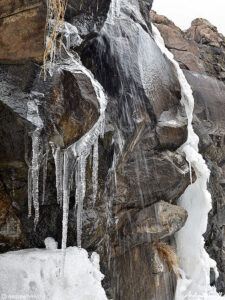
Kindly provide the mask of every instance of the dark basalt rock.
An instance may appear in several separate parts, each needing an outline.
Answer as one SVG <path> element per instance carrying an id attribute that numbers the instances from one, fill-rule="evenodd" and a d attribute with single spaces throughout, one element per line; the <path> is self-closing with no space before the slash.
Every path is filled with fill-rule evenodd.
<path id="1" fill-rule="evenodd" d="M 67 6 L 66 14 L 65 16 L 65 20 L 75 25 L 78 29 L 79 33 L 82 37 L 86 37 L 88 38 L 94 34 L 98 33 L 101 29 L 106 19 L 110 4 L 111 0 L 81 0 L 83 1 L 75 0 L 69 0 Z"/>

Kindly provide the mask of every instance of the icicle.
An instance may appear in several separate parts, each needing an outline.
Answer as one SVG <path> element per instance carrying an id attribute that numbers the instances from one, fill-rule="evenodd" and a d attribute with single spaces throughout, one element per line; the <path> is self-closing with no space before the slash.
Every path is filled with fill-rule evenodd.
<path id="1" fill-rule="evenodd" d="M 193 183 L 192 178 L 192 168 L 191 161 L 187 162 L 189 163 L 189 167 L 190 177 L 190 183 L 192 184 Z"/>
<path id="2" fill-rule="evenodd" d="M 62 249 L 66 249 L 67 241 L 68 222 L 69 206 L 70 191 L 69 182 L 69 170 L 70 166 L 69 163 L 69 159 L 67 151 L 65 151 L 64 156 L 64 162 L 63 171 L 64 169 L 63 178 L 63 211 L 62 230 Z"/>
<path id="3" fill-rule="evenodd" d="M 47 172 L 47 165 L 48 161 L 49 149 L 48 143 L 46 143 L 46 150 L 43 161 L 43 184 L 42 199 L 42 204 L 44 204 L 45 200 L 45 192 L 46 188 Z"/>
<path id="4" fill-rule="evenodd" d="M 63 168 L 64 170 L 63 163 L 63 152 L 58 146 L 55 150 L 55 147 L 52 143 L 52 151 L 55 163 L 55 171 L 56 181 L 57 199 L 57 203 L 61 205 L 59 206 L 62 206 L 63 196 Z"/>
<path id="5" fill-rule="evenodd" d="M 81 247 L 82 225 L 83 204 L 84 196 L 85 198 L 86 184 L 86 161 L 87 157 L 86 155 L 82 155 L 78 160 L 77 173 L 78 171 L 77 175 L 76 190 L 77 213 L 77 245 L 80 249 Z"/>
<path id="6" fill-rule="evenodd" d="M 92 178 L 93 196 L 93 204 L 95 204 L 98 188 L 98 162 L 99 158 L 98 151 L 98 140 L 97 140 L 94 145 L 93 148 L 93 155 L 92 172 Z"/>
<path id="7" fill-rule="evenodd" d="M 28 173 L 28 218 L 30 218 L 32 214 L 32 168 L 33 167 L 29 166 Z"/>
<path id="8" fill-rule="evenodd" d="M 39 163 L 39 159 L 40 139 L 40 129 L 37 129 L 33 132 L 32 137 L 32 194 L 34 210 L 35 210 L 34 227 L 36 228 L 39 218 L 39 171 L 40 167 Z"/>

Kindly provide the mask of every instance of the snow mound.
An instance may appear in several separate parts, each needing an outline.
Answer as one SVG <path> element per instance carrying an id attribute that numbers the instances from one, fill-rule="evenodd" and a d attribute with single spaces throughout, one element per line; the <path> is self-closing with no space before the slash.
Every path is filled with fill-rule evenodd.
<path id="1" fill-rule="evenodd" d="M 0 255 L 0 299 L 51 300 L 107 300 L 104 290 L 100 283 L 104 277 L 99 268 L 99 257 L 97 253 L 93 253 L 90 259 L 86 250 L 75 247 L 70 247 L 65 250 L 50 249 L 33 249 L 10 252 Z"/>

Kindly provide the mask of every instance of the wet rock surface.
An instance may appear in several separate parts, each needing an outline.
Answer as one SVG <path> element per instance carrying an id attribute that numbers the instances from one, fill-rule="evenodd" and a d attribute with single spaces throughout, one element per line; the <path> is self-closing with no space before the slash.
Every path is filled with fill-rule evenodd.
<path id="1" fill-rule="evenodd" d="M 156 300 L 157 299 L 163 300 L 166 296 L 168 300 L 174 298 L 176 286 L 176 277 L 174 273 L 169 271 L 166 262 L 159 257 L 158 252 L 154 248 L 149 247 L 149 244 L 144 244 L 134 248 L 113 260 L 111 269 L 112 273 L 111 278 L 111 284 L 114 288 L 112 294 L 114 298 L 122 300 L 127 298 L 132 300 L 141 299 L 145 300 L 150 299 Z M 137 280 L 137 278 L 141 278 L 141 280 Z M 123 285 L 123 289 L 119 287 Z"/>
<path id="2" fill-rule="evenodd" d="M 113 256 L 118 256 L 122 255 L 127 251 L 139 245 L 152 243 L 156 241 L 163 240 L 170 238 L 176 232 L 183 227 L 185 223 L 188 216 L 184 208 L 173 205 L 161 200 L 157 203 L 140 210 L 134 209 L 120 211 L 118 215 L 118 225 L 119 243 L 114 246 Z"/>
<path id="3" fill-rule="evenodd" d="M 174 204 L 190 183 L 189 165 L 178 149 L 187 139 L 187 120 L 180 101 L 180 86 L 173 66 L 162 54 L 152 38 L 149 14 L 152 1 L 134 1 L 135 9 L 121 7 L 121 15 L 116 24 L 105 23 L 111 1 L 87 1 L 69 0 L 65 19 L 76 26 L 83 40 L 79 47 L 73 47 L 72 51 L 79 53 L 83 64 L 91 71 L 104 88 L 108 100 L 104 138 L 99 139 L 98 197 L 94 206 L 92 196 L 92 163 L 88 158 L 86 170 L 86 196 L 84 202 L 82 246 L 90 251 L 96 250 L 101 256 L 103 270 L 106 275 L 104 285 L 109 297 L 121 300 L 173 299 L 176 286 L 176 274 L 161 257 L 152 243 L 160 241 L 175 248 L 173 234 L 185 224 L 187 212 Z M 41 141 L 44 153 L 48 140 L 64 149 L 75 142 L 91 128 L 99 116 L 99 105 L 90 79 L 82 73 L 75 75 L 68 71 L 55 72 L 44 81 L 40 63 L 43 51 L 45 16 L 45 5 L 40 1 L 25 1 L 12 7 L 11 1 L 3 1 L 0 29 L 0 45 L 12 31 L 15 36 L 15 23 L 20 29 L 20 35 L 13 41 L 12 48 L 17 50 L 14 56 L 10 56 L 11 50 L 5 42 L 0 51 L 0 139 L 0 252 L 27 247 L 44 247 L 44 238 L 51 236 L 61 243 L 62 211 L 57 202 L 55 183 L 55 168 L 50 148 L 47 165 L 48 169 L 45 198 L 42 204 L 42 168 L 40 175 L 40 219 L 35 232 L 33 225 L 33 217 L 27 218 L 27 177 L 32 155 L 31 150 L 31 136 L 37 124 L 42 126 Z M 209 254 L 218 261 L 220 274 L 216 287 L 224 293 L 224 262 L 222 245 L 224 241 L 224 152 L 224 85 L 221 81 L 223 65 L 218 51 L 224 51 L 222 39 L 214 29 L 208 33 L 209 24 L 194 22 L 198 34 L 194 37 L 191 30 L 185 34 L 168 19 L 153 12 L 151 18 L 161 32 L 167 46 L 184 69 L 192 71 L 184 73 L 193 89 L 196 102 L 194 125 L 200 139 L 200 148 L 210 167 L 212 174 L 209 185 L 213 198 L 213 208 L 206 237 Z M 74 187 L 71 193 L 68 232 L 68 246 L 76 244 L 76 217 L 74 213 Z M 30 24 L 32 38 L 25 42 L 27 24 Z M 218 63 L 216 67 L 214 62 L 206 60 L 209 51 Z M 23 25 L 20 21 L 19 14 L 28 14 Z M 204 74 L 214 75 L 219 81 Z M 205 35 L 209 42 L 199 37 Z"/>

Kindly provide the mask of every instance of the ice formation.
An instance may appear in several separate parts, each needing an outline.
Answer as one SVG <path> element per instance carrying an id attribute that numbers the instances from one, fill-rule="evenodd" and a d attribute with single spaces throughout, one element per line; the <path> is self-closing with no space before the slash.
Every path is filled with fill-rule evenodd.
<path id="1" fill-rule="evenodd" d="M 33 249 L 10 252 L 0 255 L 0 293 L 1 299 L 14 299 L 63 300 L 107 300 L 104 289 L 102 288 L 101 283 L 103 276 L 99 269 L 99 256 L 94 252 L 89 259 L 87 251 L 76 247 L 71 247 L 66 249 L 66 253 L 64 267 L 64 278 L 61 277 L 61 271 L 62 251 L 56 249 L 57 243 L 51 238 L 47 238 L 45 242 L 48 249 Z"/>
<path id="2" fill-rule="evenodd" d="M 76 142 L 63 151 L 63 158 L 64 162 L 63 167 L 63 184 L 62 182 L 63 190 L 63 230 L 62 247 L 65 249 L 66 245 L 67 227 L 68 219 L 69 201 L 72 177 L 75 171 L 76 198 L 77 216 L 77 245 L 81 247 L 82 220 L 83 202 L 86 190 L 86 179 L 85 175 L 86 171 L 86 161 L 93 148 L 93 161 L 92 165 L 93 169 L 93 194 L 96 199 L 97 192 L 97 185 L 98 163 L 98 142 L 99 136 L 103 136 L 104 132 L 105 112 L 107 101 L 102 87 L 97 80 L 95 80 L 91 72 L 84 67 L 81 62 L 74 59 L 71 54 L 70 57 L 60 68 L 71 72 L 72 74 L 81 73 L 85 74 L 90 80 L 95 91 L 100 107 L 100 115 L 97 121 L 89 131 Z M 74 171 L 70 167 L 74 165 Z"/>
<path id="3" fill-rule="evenodd" d="M 27 120 L 31 122 L 36 128 L 33 132 L 31 137 L 32 139 L 32 160 L 30 165 L 29 163 L 28 176 L 28 217 L 31 217 L 32 213 L 32 203 L 35 211 L 34 223 L 35 229 L 39 219 L 39 182 L 40 162 L 41 152 L 42 152 L 40 140 L 41 134 L 42 129 L 44 125 L 39 112 L 39 102 L 37 98 L 44 95 L 37 92 L 32 92 L 33 100 L 28 101 L 27 106 Z M 47 176 L 46 170 L 43 172 L 43 176 Z M 45 188 L 45 182 L 44 185 L 43 191 Z"/>
<path id="4" fill-rule="evenodd" d="M 76 142 L 64 150 L 61 149 L 52 144 L 52 151 L 55 162 L 56 174 L 57 202 L 62 206 L 63 212 L 63 219 L 62 248 L 66 249 L 69 206 L 70 193 L 72 186 L 72 177 L 75 176 L 75 187 L 76 191 L 75 196 L 75 207 L 77 211 L 77 243 L 78 247 L 81 247 L 82 224 L 83 204 L 86 190 L 86 160 L 93 150 L 93 160 L 92 164 L 93 174 L 93 203 L 96 200 L 98 187 L 98 142 L 99 136 L 104 136 L 104 128 L 105 110 L 107 102 L 103 89 L 97 80 L 95 80 L 91 72 L 83 66 L 79 58 L 75 58 L 69 51 L 70 46 L 76 44 L 80 44 L 81 40 L 78 34 L 76 27 L 65 22 L 63 31 L 66 41 L 66 45 L 63 45 L 67 58 L 62 60 L 59 64 L 55 64 L 55 68 L 61 71 L 68 71 L 75 76 L 81 73 L 85 75 L 90 79 L 98 100 L 100 109 L 99 110 L 100 114 L 98 120 L 90 130 Z"/>
<path id="5" fill-rule="evenodd" d="M 78 57 L 73 56 L 70 52 L 70 46 L 79 45 L 82 40 L 79 35 L 76 27 L 64 21 L 64 25 L 58 28 L 64 36 L 65 44 L 62 45 L 67 58 L 62 58 L 59 61 L 55 62 L 56 42 L 52 50 L 50 62 L 45 65 L 51 76 L 54 70 L 59 71 L 67 71 L 76 76 L 76 74 L 83 74 L 90 79 L 99 103 L 99 118 L 92 128 L 76 142 L 66 149 L 62 149 L 51 142 L 51 148 L 55 163 L 57 197 L 57 201 L 63 209 L 62 234 L 62 248 L 66 250 L 70 193 L 72 186 L 72 177 L 75 176 L 75 189 L 76 191 L 75 200 L 77 212 L 77 245 L 81 248 L 82 222 L 83 203 L 86 190 L 86 160 L 93 150 L 93 160 L 92 165 L 93 173 L 92 177 L 93 181 L 93 203 L 95 203 L 98 189 L 98 142 L 99 136 L 104 136 L 104 127 L 105 111 L 107 100 L 102 87 L 89 70 L 84 67 Z M 34 225 L 37 226 L 39 218 L 39 179 L 40 167 L 43 167 L 43 186 L 42 203 L 44 203 L 45 191 L 45 185 L 47 174 L 48 147 L 46 145 L 46 152 L 44 156 L 41 152 L 41 141 L 40 136 L 43 123 L 39 115 L 37 103 L 30 101 L 28 107 L 28 119 L 36 126 L 36 130 L 32 133 L 32 162 L 29 167 L 28 178 L 28 215 L 31 216 L 33 203 L 35 214 Z M 50 20 L 49 23 L 54 23 L 54 20 Z"/>
<path id="6" fill-rule="evenodd" d="M 166 48 L 163 40 L 157 28 L 153 25 L 153 33 L 155 41 L 161 50 L 172 63 L 176 69 L 181 88 L 181 93 L 182 97 L 181 102 L 184 105 L 188 121 L 188 137 L 186 142 L 181 146 L 180 151 L 184 152 L 189 165 L 193 167 L 197 176 L 197 181 L 189 186 L 179 200 L 179 205 L 184 207 L 188 213 L 188 218 L 186 224 L 176 235 L 177 249 L 178 256 L 180 260 L 181 277 L 178 281 L 176 292 L 176 300 L 188 299 L 202 300 L 213 299 L 211 300 L 224 299 L 224 297 L 218 295 L 215 288 L 210 286 L 210 268 L 213 268 L 217 275 L 216 262 L 210 258 L 204 247 L 204 240 L 203 235 L 207 228 L 208 214 L 211 208 L 211 196 L 207 189 L 207 183 L 209 179 L 210 172 L 202 156 L 198 151 L 198 144 L 199 140 L 193 129 L 192 124 L 194 101 L 191 88 L 178 64 L 174 59 L 172 54 Z"/>

